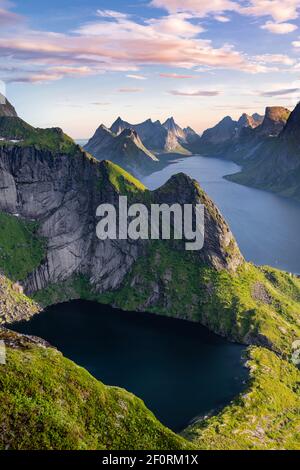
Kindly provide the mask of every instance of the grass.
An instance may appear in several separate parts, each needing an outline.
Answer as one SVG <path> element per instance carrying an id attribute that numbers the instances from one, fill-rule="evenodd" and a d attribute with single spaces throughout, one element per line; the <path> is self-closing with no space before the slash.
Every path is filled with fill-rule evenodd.
<path id="1" fill-rule="evenodd" d="M 64 357 L 53 348 L 29 347 L 20 350 L 7 347 L 7 364 L 1 366 L 0 389 L 1 416 L 0 423 L 0 450 L 28 450 L 111 450 L 154 449 L 160 450 L 193 449 L 192 445 L 163 426 L 145 406 L 141 400 L 124 390 L 116 387 L 109 387 L 96 380 L 85 370 Z"/>
<path id="2" fill-rule="evenodd" d="M 248 365 L 251 377 L 247 391 L 236 399 L 218 415 L 198 422 L 192 425 L 183 432 L 183 436 L 192 441 L 199 449 L 230 450 L 300 450 L 300 371 L 293 365 L 279 358 L 274 353 L 263 348 L 252 347 L 248 352 Z"/>
<path id="3" fill-rule="evenodd" d="M 125 195 L 129 193 L 138 193 L 143 192 L 147 189 L 140 181 L 124 170 L 119 166 L 109 161 L 104 161 L 103 164 L 104 165 L 110 182 L 118 193 Z"/>
<path id="4" fill-rule="evenodd" d="M 41 149 L 50 151 L 54 153 L 61 153 L 68 154 L 75 153 L 78 149 L 78 147 L 70 137 L 63 133 L 62 129 L 56 128 L 42 129 L 34 128 L 18 117 L 0 117 L 0 137 L 7 139 L 0 142 L 0 146 L 6 145 L 31 146 L 35 146 Z M 19 142 L 11 144 L 9 140 L 19 140 Z"/>
<path id="5" fill-rule="evenodd" d="M 30 222 L 22 220 L 21 218 L 0 212 L 0 270 L 11 279 L 21 281 L 40 264 L 45 254 L 45 242 L 37 235 L 38 225 L 36 222 Z"/>

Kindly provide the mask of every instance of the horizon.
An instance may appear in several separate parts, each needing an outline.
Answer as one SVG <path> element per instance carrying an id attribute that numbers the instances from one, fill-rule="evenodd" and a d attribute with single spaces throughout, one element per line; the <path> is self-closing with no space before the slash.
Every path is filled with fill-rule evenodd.
<path id="1" fill-rule="evenodd" d="M 183 7 L 178 0 L 136 0 L 128 6 L 119 0 L 89 0 L 85 2 L 81 0 L 53 0 L 51 5 L 41 5 L 37 0 L 15 1 L 0 0 L 0 21 L 1 27 L 0 54 L 2 58 L 0 79 L 4 83 L 0 89 L 15 107 L 20 117 L 36 127 L 60 127 L 74 139 L 88 139 L 103 122 L 108 128 L 118 115 L 130 123 L 142 122 L 149 118 L 163 122 L 172 115 L 181 127 L 191 127 L 200 134 L 206 129 L 212 127 L 226 115 L 236 120 L 243 114 L 264 113 L 267 106 L 282 106 L 292 110 L 300 99 L 300 62 L 299 3 L 294 0 L 266 3 L 261 0 L 239 1 L 215 0 L 209 3 L 193 0 L 186 1 Z M 255 35 L 255 44 L 248 40 Z"/>

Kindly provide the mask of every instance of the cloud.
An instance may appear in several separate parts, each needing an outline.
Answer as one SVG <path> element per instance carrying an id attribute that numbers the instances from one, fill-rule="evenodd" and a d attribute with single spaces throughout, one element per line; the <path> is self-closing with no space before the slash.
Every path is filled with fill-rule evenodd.
<path id="1" fill-rule="evenodd" d="M 299 0 L 251 0 L 249 6 L 245 7 L 241 7 L 240 11 L 241 13 L 257 17 L 271 16 L 275 22 L 280 23 L 290 20 L 298 19 L 299 13 L 299 9 L 300 7 Z"/>
<path id="2" fill-rule="evenodd" d="M 3 27 L 14 25 L 18 24 L 23 21 L 23 18 L 19 15 L 13 12 L 9 11 L 9 8 L 13 5 L 9 2 L 4 0 L 0 1 L 0 26 Z"/>
<path id="3" fill-rule="evenodd" d="M 222 15 L 215 15 L 214 18 L 217 21 L 224 23 L 230 22 L 231 21 L 230 18 L 227 17 Z"/>
<path id="4" fill-rule="evenodd" d="M 119 12 L 112 10 L 107 9 L 103 10 L 99 9 L 97 11 L 97 16 L 105 18 L 121 19 L 125 19 L 129 17 L 129 15 L 124 13 Z"/>
<path id="5" fill-rule="evenodd" d="M 265 55 L 261 55 L 255 56 L 255 60 L 260 63 L 267 64 L 280 64 L 289 66 L 294 65 L 296 61 L 288 56 L 283 54 L 263 54 Z"/>
<path id="6" fill-rule="evenodd" d="M 270 21 L 269 21 L 260 27 L 263 29 L 267 30 L 272 33 L 277 34 L 286 34 L 290 33 L 294 31 L 299 28 L 294 24 L 290 23 L 277 23 Z"/>
<path id="7" fill-rule="evenodd" d="M 129 78 L 137 80 L 147 80 L 147 77 L 143 76 L 144 75 L 131 74 L 127 74 L 126 77 Z"/>
<path id="8" fill-rule="evenodd" d="M 188 75 L 173 73 L 161 73 L 158 75 L 162 78 L 180 79 L 193 79 L 196 77 L 192 75 Z"/>
<path id="9" fill-rule="evenodd" d="M 124 88 L 120 88 L 118 91 L 118 92 L 123 93 L 139 93 L 144 91 L 144 89 L 142 88 L 131 88 L 128 87 Z"/>
<path id="10" fill-rule="evenodd" d="M 199 38 L 204 29 L 194 22 L 190 14 L 186 12 L 172 13 L 166 16 L 148 19 L 138 22 L 133 20 L 128 15 L 110 10 L 98 10 L 96 20 L 81 25 L 77 30 L 64 33 L 32 30 L 26 25 L 10 34 L 1 31 L 0 46 L 0 57 L 13 67 L 21 69 L 20 73 L 7 73 L 5 79 L 11 82 L 16 81 L 39 82 L 59 79 L 65 76 L 80 76 L 105 73 L 106 71 L 133 72 L 131 77 L 141 75 L 137 73 L 142 66 L 150 65 L 181 68 L 191 70 L 203 67 L 215 69 L 225 69 L 256 73 L 269 71 L 267 66 L 258 63 L 228 44 L 215 48 L 211 40 Z M 209 9 L 213 8 L 217 11 L 222 11 L 226 4 L 228 8 L 233 2 L 213 0 L 209 4 Z M 187 1 L 186 4 L 201 4 L 206 12 L 208 3 Z"/>
<path id="11" fill-rule="evenodd" d="M 283 89 L 270 91 L 265 91 L 259 92 L 259 95 L 265 97 L 271 97 L 282 96 L 296 93 L 300 92 L 300 88 L 291 88 L 287 89 Z"/>
<path id="12" fill-rule="evenodd" d="M 239 4 L 235 2 L 228 0 L 212 0 L 208 1 L 194 0 L 184 0 L 184 2 L 181 0 L 152 0 L 151 4 L 152 6 L 164 9 L 171 13 L 186 12 L 190 13 L 199 17 L 204 17 L 212 13 L 221 13 L 225 11 L 235 11 L 239 9 Z"/>
<path id="13" fill-rule="evenodd" d="M 176 96 L 199 97 L 209 97 L 216 96 L 221 94 L 221 92 L 217 91 L 197 90 L 199 91 L 184 91 L 176 90 L 173 90 L 169 91 L 170 94 Z"/>
<path id="14" fill-rule="evenodd" d="M 276 24 L 278 24 L 297 19 L 299 15 L 299 11 L 300 7 L 299 0 L 250 0 L 247 2 L 242 2 L 226 0 L 212 0 L 208 1 L 194 0 L 166 0 L 152 0 L 151 5 L 157 7 L 164 9 L 173 14 L 178 12 L 183 13 L 189 13 L 199 17 L 205 17 L 212 14 L 216 20 L 221 21 L 218 17 L 222 17 L 224 12 L 235 12 L 243 15 L 256 17 L 257 18 L 270 16 Z M 276 34 L 279 28 L 277 28 Z"/>

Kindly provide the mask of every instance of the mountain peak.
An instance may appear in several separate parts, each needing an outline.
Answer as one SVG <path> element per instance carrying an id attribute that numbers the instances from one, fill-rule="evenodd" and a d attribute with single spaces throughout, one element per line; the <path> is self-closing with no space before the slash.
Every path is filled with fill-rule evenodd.
<path id="1" fill-rule="evenodd" d="M 299 102 L 291 113 L 288 119 L 285 127 L 282 133 L 282 137 L 283 135 L 284 137 L 293 135 L 298 138 L 298 142 L 299 141 L 300 121 L 300 102 Z"/>
<path id="2" fill-rule="evenodd" d="M 284 128 L 291 113 L 287 108 L 279 106 L 274 106 L 270 107 L 266 107 L 264 120 L 261 125 L 257 127 L 257 132 L 262 136 L 278 136 Z"/>
<path id="3" fill-rule="evenodd" d="M 5 96 L 0 93 L 0 117 L 18 117 L 17 113 L 15 109 L 11 104 L 6 98 Z"/>

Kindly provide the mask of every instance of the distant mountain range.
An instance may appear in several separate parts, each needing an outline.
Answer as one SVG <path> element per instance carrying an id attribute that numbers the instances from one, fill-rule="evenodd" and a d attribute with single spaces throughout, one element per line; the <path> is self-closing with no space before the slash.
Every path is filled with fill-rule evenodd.
<path id="1" fill-rule="evenodd" d="M 144 146 L 139 136 L 135 130 L 130 128 L 125 128 L 118 133 L 114 133 L 103 125 L 101 125 L 96 131 L 94 135 L 90 140 L 85 147 L 87 151 L 93 155 L 99 160 L 109 160 L 118 164 L 135 175 L 142 174 L 146 171 L 150 171 L 155 169 L 155 165 L 158 161 L 157 157 Z"/>
<path id="2" fill-rule="evenodd" d="M 150 119 L 138 124 L 132 124 L 118 117 L 109 129 L 102 124 L 85 146 L 85 149 L 99 160 L 109 159 L 131 172 L 136 176 L 140 176 L 158 168 L 157 163 L 166 161 L 171 157 L 186 155 L 190 155 L 191 153 L 188 147 L 200 138 L 198 134 L 190 127 L 183 129 L 176 123 L 173 117 L 166 120 L 163 124 L 159 121 L 153 121 Z"/>
<path id="3" fill-rule="evenodd" d="M 229 115 L 223 119 L 215 126 L 207 131 L 189 147 L 192 152 L 208 156 L 214 156 L 231 160 L 242 166 L 242 171 L 234 175 L 226 176 L 229 180 L 243 184 L 271 191 L 300 200 L 300 103 L 292 113 L 286 108 L 277 106 L 267 107 L 264 116 L 243 114 L 239 120 L 235 122 Z"/>

